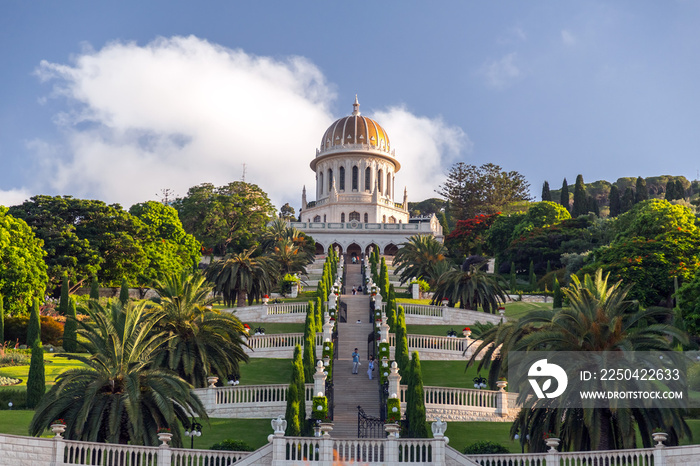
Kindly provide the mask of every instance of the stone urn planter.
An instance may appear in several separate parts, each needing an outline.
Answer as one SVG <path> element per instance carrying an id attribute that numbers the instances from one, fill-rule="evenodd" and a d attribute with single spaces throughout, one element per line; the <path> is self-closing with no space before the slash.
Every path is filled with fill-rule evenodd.
<path id="1" fill-rule="evenodd" d="M 211 376 L 207 377 L 207 383 L 209 384 L 209 388 L 215 388 L 216 383 L 218 382 L 219 378 L 215 376 Z"/>
<path id="2" fill-rule="evenodd" d="M 472 332 L 469 327 L 465 327 L 463 330 L 463 335 L 465 338 L 469 338 Z"/>
<path id="3" fill-rule="evenodd" d="M 168 446 L 169 442 L 172 440 L 172 433 L 166 432 L 160 432 L 156 435 L 158 435 L 158 440 L 162 442 L 161 446 Z"/>
<path id="4" fill-rule="evenodd" d="M 323 435 L 323 437 L 330 437 L 330 433 L 333 429 L 333 423 L 331 422 L 322 422 L 320 425 L 320 429 Z"/>
<path id="5" fill-rule="evenodd" d="M 550 453 L 557 452 L 557 449 L 560 443 L 560 439 L 555 437 L 549 437 L 551 438 L 546 438 L 545 441 L 546 444 L 549 448 L 548 452 L 549 451 Z"/>
<path id="6" fill-rule="evenodd" d="M 269 298 L 266 294 L 262 299 L 263 304 L 266 305 L 267 305 L 269 301 Z"/>
<path id="7" fill-rule="evenodd" d="M 389 438 L 398 438 L 399 436 L 399 424 L 395 423 L 386 423 L 384 426 Z"/>
<path id="8" fill-rule="evenodd" d="M 655 432 L 651 434 L 653 439 L 657 443 L 656 447 L 661 447 L 667 439 L 668 438 L 668 434 L 664 432 Z"/>
<path id="9" fill-rule="evenodd" d="M 506 380 L 498 380 L 496 384 L 499 390 L 502 391 L 507 387 L 508 383 Z"/>
<path id="10" fill-rule="evenodd" d="M 64 433 L 66 429 L 66 425 L 62 423 L 55 423 L 50 425 L 52 432 L 55 434 L 55 438 L 62 438 L 62 434 Z"/>

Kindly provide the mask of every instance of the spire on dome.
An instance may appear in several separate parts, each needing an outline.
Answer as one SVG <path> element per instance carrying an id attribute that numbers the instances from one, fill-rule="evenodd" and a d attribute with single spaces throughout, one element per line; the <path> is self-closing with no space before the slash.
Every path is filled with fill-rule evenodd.
<path id="1" fill-rule="evenodd" d="M 358 116 L 360 115 L 359 106 L 360 106 L 357 95 L 356 93 L 355 97 L 355 101 L 353 105 L 353 111 L 352 115 L 354 116 Z"/>

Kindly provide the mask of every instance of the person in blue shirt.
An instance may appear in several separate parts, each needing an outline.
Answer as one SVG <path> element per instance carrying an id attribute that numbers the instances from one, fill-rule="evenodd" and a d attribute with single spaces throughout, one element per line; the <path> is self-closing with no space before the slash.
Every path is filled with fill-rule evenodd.
<path id="1" fill-rule="evenodd" d="M 358 374 L 358 370 L 360 363 L 360 356 L 358 350 L 358 348 L 355 348 L 353 354 L 352 352 L 352 357 L 353 365 L 352 374 Z"/>

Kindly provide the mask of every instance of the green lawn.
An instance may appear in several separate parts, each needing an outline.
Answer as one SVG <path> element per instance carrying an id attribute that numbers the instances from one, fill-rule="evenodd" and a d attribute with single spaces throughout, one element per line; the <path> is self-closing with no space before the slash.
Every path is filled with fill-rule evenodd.
<path id="1" fill-rule="evenodd" d="M 68 370 L 85 366 L 81 363 L 64 357 L 67 353 L 50 354 L 52 353 L 45 353 L 44 357 L 45 365 L 45 375 L 47 387 L 54 384 L 55 377 Z M 0 368 L 0 376 L 17 378 L 23 381 L 19 384 L 6 387 L 0 387 L 0 390 L 6 388 L 11 388 L 26 387 L 26 383 L 29 371 L 29 365 L 24 365 L 20 366 L 12 366 Z"/>
<path id="2" fill-rule="evenodd" d="M 292 370 L 291 359 L 251 358 L 247 364 L 240 364 L 241 376 L 240 385 L 275 384 L 290 383 Z"/>
<path id="3" fill-rule="evenodd" d="M 470 366 L 465 373 L 466 361 L 421 361 L 421 369 L 424 385 L 433 386 L 464 388 L 473 388 L 474 383 L 473 380 L 477 375 L 477 371 L 476 366 Z M 487 377 L 487 371 L 482 371 L 480 375 Z"/>
<path id="4" fill-rule="evenodd" d="M 506 311 L 506 317 L 511 318 L 518 318 L 530 311 L 542 309 L 552 309 L 551 298 L 548 303 L 535 303 L 515 301 L 506 303 L 505 305 Z M 427 305 L 431 304 L 429 299 L 421 299 L 417 300 L 400 298 L 402 299 L 397 300 L 397 305 L 401 305 L 402 303 L 406 303 Z M 454 329 L 459 332 L 462 329 Z"/>

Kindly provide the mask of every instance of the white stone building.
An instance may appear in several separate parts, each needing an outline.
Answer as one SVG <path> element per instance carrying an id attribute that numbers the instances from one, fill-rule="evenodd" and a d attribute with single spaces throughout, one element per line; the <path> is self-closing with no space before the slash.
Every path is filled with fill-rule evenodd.
<path id="1" fill-rule="evenodd" d="M 295 222 L 291 225 L 312 236 L 317 244 L 317 252 L 321 253 L 333 245 L 351 256 L 367 252 L 372 245 L 379 247 L 381 253 L 393 255 L 401 243 L 414 234 L 431 234 L 442 240 L 442 229 L 435 216 L 416 218 L 409 218 L 407 192 L 404 187 L 402 203 L 395 202 L 395 177 L 401 166 L 391 146 L 387 132 L 375 121 L 360 114 L 358 101 L 356 96 L 352 115 L 337 120 L 326 130 L 310 166 L 316 173 L 316 200 L 307 202 L 306 186 L 303 190 L 300 222 Z"/>

